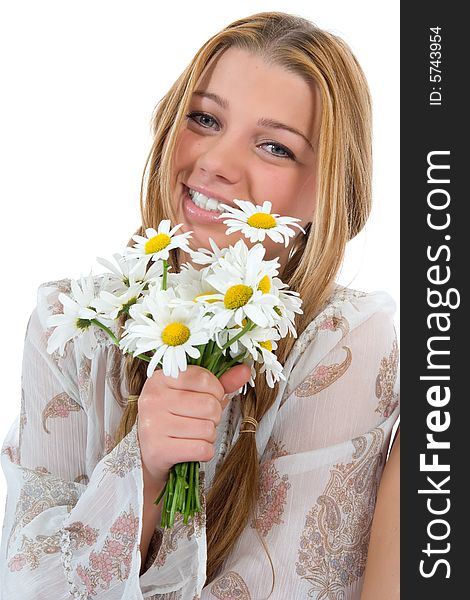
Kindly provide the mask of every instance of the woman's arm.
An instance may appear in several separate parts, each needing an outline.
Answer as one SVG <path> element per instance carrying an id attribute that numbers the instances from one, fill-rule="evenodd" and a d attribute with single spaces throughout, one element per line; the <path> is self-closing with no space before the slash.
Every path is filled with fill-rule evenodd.
<path id="1" fill-rule="evenodd" d="M 400 506 L 400 480 L 399 476 L 400 458 L 400 435 L 398 431 L 381 479 L 373 522 L 361 600 L 396 600 L 400 598 L 399 577 L 400 573 L 399 564 L 399 545 L 400 541 L 399 528 Z"/>
<path id="2" fill-rule="evenodd" d="M 162 482 L 158 487 L 152 482 L 144 465 L 142 466 L 143 474 L 143 513 L 141 531 L 140 549 L 141 557 L 141 565 L 140 574 L 144 573 L 147 556 L 151 539 L 156 527 L 160 525 L 163 502 L 163 497 L 157 506 L 153 501 L 159 496 L 166 482 Z M 159 550 L 154 548 L 154 552 Z"/>

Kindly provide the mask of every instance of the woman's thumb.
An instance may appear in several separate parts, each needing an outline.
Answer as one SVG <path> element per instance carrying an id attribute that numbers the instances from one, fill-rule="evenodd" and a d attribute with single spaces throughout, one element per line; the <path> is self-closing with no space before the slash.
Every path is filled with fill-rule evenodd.
<path id="1" fill-rule="evenodd" d="M 249 366 L 245 364 L 240 364 L 234 366 L 229 369 L 220 377 L 219 381 L 223 385 L 226 395 L 234 392 L 244 385 L 244 384 L 250 380 L 251 370 Z"/>

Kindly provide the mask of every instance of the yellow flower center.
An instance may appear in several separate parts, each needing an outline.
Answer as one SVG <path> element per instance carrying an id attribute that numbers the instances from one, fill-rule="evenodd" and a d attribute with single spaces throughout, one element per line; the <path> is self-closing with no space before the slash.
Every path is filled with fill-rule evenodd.
<path id="1" fill-rule="evenodd" d="M 267 340 L 268 341 L 260 342 L 259 341 L 259 345 L 264 348 L 270 352 L 272 351 L 272 345 L 271 341 Z"/>
<path id="2" fill-rule="evenodd" d="M 250 216 L 247 221 L 247 224 L 253 227 L 263 229 L 268 229 L 272 228 L 276 226 L 276 222 L 275 218 L 271 215 L 263 212 L 258 212 Z"/>
<path id="3" fill-rule="evenodd" d="M 178 322 L 173 322 L 165 327 L 162 333 L 162 339 L 164 343 L 170 346 L 176 346 L 184 344 L 188 340 L 190 336 L 190 331 L 188 327 L 182 323 Z"/>
<path id="4" fill-rule="evenodd" d="M 224 299 L 224 304 L 226 308 L 231 309 L 236 309 L 247 304 L 249 300 L 253 294 L 253 291 L 251 287 L 242 284 L 238 284 L 230 287 L 225 294 Z"/>
<path id="5" fill-rule="evenodd" d="M 193 302 L 196 302 L 196 299 L 202 296 L 205 296 L 214 294 L 218 293 L 213 291 L 214 292 L 207 292 L 196 295 L 194 299 L 193 298 Z M 217 302 L 219 300 L 215 299 L 206 299 L 206 302 L 211 303 Z"/>
<path id="6" fill-rule="evenodd" d="M 266 274 L 260 281 L 259 285 L 258 286 L 258 290 L 262 291 L 263 295 L 269 292 L 271 287 L 271 283 L 269 278 Z"/>
<path id="7" fill-rule="evenodd" d="M 145 245 L 145 253 L 150 254 L 158 252 L 165 248 L 171 243 L 171 239 L 166 233 L 160 233 L 155 236 L 147 241 Z"/>

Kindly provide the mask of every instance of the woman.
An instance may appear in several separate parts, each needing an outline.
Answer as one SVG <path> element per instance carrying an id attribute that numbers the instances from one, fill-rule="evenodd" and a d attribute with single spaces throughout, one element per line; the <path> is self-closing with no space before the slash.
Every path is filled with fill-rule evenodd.
<path id="1" fill-rule="evenodd" d="M 392 429 L 400 411 L 395 384 L 398 356 L 393 321 L 393 302 L 385 293 L 364 293 L 338 286 L 333 282 L 343 259 L 345 244 L 363 228 L 370 210 L 371 159 L 370 102 L 366 79 L 345 42 L 304 20 L 281 13 L 262 13 L 236 21 L 208 41 L 161 101 L 154 117 L 154 142 L 146 167 L 140 234 L 167 218 L 193 232 L 192 247 L 207 247 L 209 236 L 221 247 L 238 240 L 216 219 L 219 200 L 232 205 L 235 198 L 272 202 L 274 212 L 299 218 L 305 232 L 298 235 L 290 251 L 266 243 L 268 258 L 280 257 L 282 280 L 301 294 L 303 313 L 295 324 L 300 337 L 281 340 L 277 353 L 287 379 L 271 390 L 260 376 L 246 394 L 235 394 L 250 377 L 246 364 L 234 367 L 218 379 L 202 367 L 191 366 L 175 380 L 158 371 L 147 380 L 145 366 L 139 360 L 123 361 L 104 335 L 91 359 L 71 342 L 64 358 L 44 351 L 51 332 L 46 326 L 47 315 L 61 311 L 58 293 L 71 291 L 68 280 L 41 285 L 25 341 L 22 409 L 18 423 L 5 441 L 2 459 L 9 487 L 2 547 L 4 598 L 184 598 L 360 598 L 377 493 Z M 202 513 L 186 525 L 179 519 L 173 529 L 159 529 L 161 505 L 154 506 L 172 463 L 201 460 Z M 178 250 L 170 257 L 174 273 L 189 256 Z M 369 593 L 382 566 L 380 560 L 369 577 Z"/>

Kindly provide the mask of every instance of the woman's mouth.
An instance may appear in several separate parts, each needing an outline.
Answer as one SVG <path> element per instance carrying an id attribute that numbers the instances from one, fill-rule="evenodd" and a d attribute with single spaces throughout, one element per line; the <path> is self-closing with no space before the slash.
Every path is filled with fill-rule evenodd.
<path id="1" fill-rule="evenodd" d="M 218 217 L 225 211 L 222 207 L 222 202 L 206 196 L 201 193 L 191 189 L 183 183 L 183 210 L 189 222 L 204 224 L 205 223 L 218 223 L 222 224 L 222 220 Z"/>

